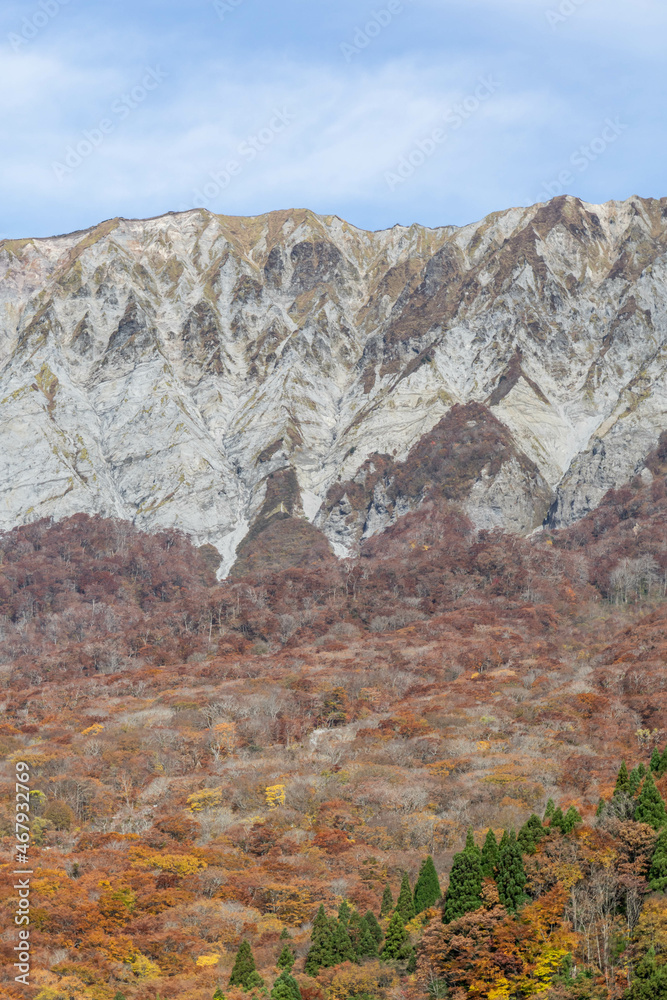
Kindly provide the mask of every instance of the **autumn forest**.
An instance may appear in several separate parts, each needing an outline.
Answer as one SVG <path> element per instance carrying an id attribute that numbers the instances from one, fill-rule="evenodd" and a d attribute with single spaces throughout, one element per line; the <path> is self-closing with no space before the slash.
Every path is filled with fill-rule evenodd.
<path id="1" fill-rule="evenodd" d="M 524 537 L 475 529 L 453 497 L 434 487 L 420 506 L 340 562 L 312 526 L 288 514 L 270 522 L 225 581 L 216 580 L 217 552 L 174 531 L 146 535 L 124 522 L 80 515 L 58 522 L 40 521 L 0 535 L 0 730 L 4 905 L 2 997 L 13 1000 L 381 1000 L 653 1000 L 667 995 L 667 434 L 646 464 L 652 475 L 634 478 L 573 527 Z M 15 782 L 18 763 L 29 768 L 32 985 L 15 983 Z"/>

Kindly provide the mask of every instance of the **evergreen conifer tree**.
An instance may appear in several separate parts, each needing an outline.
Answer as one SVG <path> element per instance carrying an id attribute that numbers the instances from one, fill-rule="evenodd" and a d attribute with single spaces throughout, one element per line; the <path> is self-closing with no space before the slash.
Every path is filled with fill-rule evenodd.
<path id="1" fill-rule="evenodd" d="M 364 915 L 370 932 L 378 945 L 382 942 L 384 936 L 382 930 L 378 921 L 374 914 L 370 910 Z"/>
<path id="2" fill-rule="evenodd" d="M 429 854 L 421 866 L 414 892 L 414 907 L 417 915 L 432 906 L 439 900 L 442 894 L 438 877 L 432 857 Z"/>
<path id="3" fill-rule="evenodd" d="M 629 779 L 629 794 L 634 797 L 639 790 L 642 779 L 642 775 L 639 766 L 637 766 L 630 772 Z"/>
<path id="4" fill-rule="evenodd" d="M 498 843 L 493 829 L 489 829 L 486 836 L 481 855 L 481 867 L 483 877 L 493 877 L 494 875 L 499 853 Z"/>
<path id="5" fill-rule="evenodd" d="M 599 801 L 598 805 L 596 809 L 596 817 L 600 817 L 605 809 L 606 804 L 604 798 L 601 797 Z"/>
<path id="6" fill-rule="evenodd" d="M 655 892 L 660 891 L 664 892 L 667 887 L 667 827 L 663 827 L 656 842 L 653 853 L 648 878 L 650 889 Z"/>
<path id="7" fill-rule="evenodd" d="M 481 892 L 483 875 L 482 870 L 481 852 L 475 847 L 470 848 L 466 847 L 464 851 L 454 856 L 443 912 L 443 921 L 447 923 L 481 907 L 482 903 Z"/>
<path id="8" fill-rule="evenodd" d="M 215 992 L 213 996 L 213 1000 L 226 1000 L 225 994 L 219 986 Z M 122 994 L 117 994 L 115 1000 L 124 1000 L 126 999 L 120 995 Z"/>
<path id="9" fill-rule="evenodd" d="M 355 911 L 351 916 L 348 927 L 348 931 L 350 938 L 357 960 L 370 957 L 377 957 L 378 953 L 378 945 L 371 931 L 366 918 L 361 916 Z"/>
<path id="10" fill-rule="evenodd" d="M 564 822 L 565 818 L 561 808 L 559 805 L 555 810 L 551 818 L 550 825 L 550 829 L 560 829 L 563 833 Z"/>
<path id="11" fill-rule="evenodd" d="M 621 793 L 630 794 L 630 781 L 626 763 L 623 761 L 618 773 L 614 791 L 614 795 Z"/>
<path id="12" fill-rule="evenodd" d="M 311 946 L 307 956 L 304 970 L 307 975 L 315 977 L 321 967 L 330 967 L 336 964 L 332 922 L 326 916 L 323 905 L 321 905 L 315 919 L 311 935 Z"/>
<path id="13" fill-rule="evenodd" d="M 666 745 L 661 757 L 660 769 L 659 770 L 659 776 L 662 776 L 667 770 L 667 745 Z"/>
<path id="14" fill-rule="evenodd" d="M 531 816 L 521 829 L 517 838 L 520 849 L 523 853 L 534 854 L 539 843 L 546 833 L 541 821 L 537 815 L 533 814 Z"/>
<path id="15" fill-rule="evenodd" d="M 667 965 L 658 966 L 655 956 L 655 952 L 652 947 L 638 964 L 636 968 L 634 978 L 630 988 L 625 995 L 626 1000 L 667 1000 Z"/>
<path id="16" fill-rule="evenodd" d="M 394 902 L 393 897 L 389 883 L 387 883 L 384 890 L 381 903 L 380 916 L 382 918 L 388 916 L 392 911 L 394 907 Z"/>
<path id="17" fill-rule="evenodd" d="M 400 914 L 397 909 L 392 916 L 387 932 L 386 938 L 381 951 L 381 956 L 384 961 L 393 960 L 400 961 L 409 959 L 411 954 L 411 948 L 409 942 L 409 937 Z"/>
<path id="18" fill-rule="evenodd" d="M 356 962 L 356 954 L 351 941 L 346 924 L 341 921 L 331 920 L 332 930 L 332 943 L 334 954 L 334 960 L 333 964 L 338 964 L 347 961 L 352 962 Z"/>
<path id="19" fill-rule="evenodd" d="M 469 827 L 467 831 L 466 840 L 465 851 L 471 851 L 475 852 L 481 857 L 481 851 L 476 844 L 474 837 L 474 833 L 472 827 Z"/>
<path id="20" fill-rule="evenodd" d="M 286 927 L 284 927 L 280 935 L 279 940 L 291 940 L 291 936 L 288 931 Z"/>
<path id="21" fill-rule="evenodd" d="M 379 953 L 378 943 L 365 916 L 362 920 L 362 933 L 357 954 L 358 958 L 373 957 L 378 957 Z"/>
<path id="22" fill-rule="evenodd" d="M 297 982 L 288 970 L 284 970 L 275 982 L 270 995 L 273 1000 L 302 1000 L 300 989 Z"/>
<path id="23" fill-rule="evenodd" d="M 651 772 L 655 773 L 659 773 L 661 764 L 661 754 L 657 747 L 654 747 L 652 753 L 650 761 L 650 768 Z"/>
<path id="24" fill-rule="evenodd" d="M 346 899 L 344 899 L 341 903 L 339 907 L 338 914 L 338 920 L 346 926 L 347 926 L 351 913 L 351 909 Z"/>
<path id="25" fill-rule="evenodd" d="M 505 848 L 509 842 L 509 834 L 507 830 L 504 830 L 499 846 L 499 852 Z"/>
<path id="26" fill-rule="evenodd" d="M 295 957 L 293 952 L 289 945 L 285 944 L 277 961 L 277 968 L 290 972 L 295 962 Z"/>
<path id="27" fill-rule="evenodd" d="M 667 822 L 667 813 L 664 802 L 655 784 L 653 776 L 650 772 L 645 780 L 638 799 L 634 817 L 636 821 L 650 824 L 656 830 L 662 828 Z"/>
<path id="28" fill-rule="evenodd" d="M 409 879 L 408 873 L 404 871 L 401 886 L 395 909 L 400 915 L 404 924 L 408 923 L 415 915 L 415 908 L 414 901 Z"/>
<path id="29" fill-rule="evenodd" d="M 506 847 L 501 847 L 498 863 L 496 880 L 500 901 L 510 913 L 514 913 L 526 900 L 525 891 L 526 877 L 520 849 L 513 831 L 510 831 Z"/>
<path id="30" fill-rule="evenodd" d="M 574 806 L 570 806 L 566 814 L 565 814 L 561 828 L 564 834 L 568 834 L 572 832 L 577 824 L 582 823 L 582 818 L 578 811 Z"/>
<path id="31" fill-rule="evenodd" d="M 545 810 L 544 817 L 544 821 L 552 818 L 556 808 L 555 804 L 551 798 L 550 798 L 547 803 Z"/>
<path id="32" fill-rule="evenodd" d="M 257 987 L 263 986 L 263 981 L 257 972 L 255 962 L 249 942 L 247 940 L 243 940 L 238 950 L 230 978 L 229 983 L 230 986 L 239 986 L 247 991 Z"/>

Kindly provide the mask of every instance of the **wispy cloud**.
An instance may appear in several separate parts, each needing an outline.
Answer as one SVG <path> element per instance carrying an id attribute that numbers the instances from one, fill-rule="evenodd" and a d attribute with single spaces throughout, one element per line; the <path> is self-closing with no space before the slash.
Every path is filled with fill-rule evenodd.
<path id="1" fill-rule="evenodd" d="M 444 13 L 441 0 L 407 0 L 358 57 L 346 62 L 339 46 L 380 11 L 381 3 L 364 8 L 349 0 L 306 5 L 299 0 L 285 0 L 279 12 L 270 0 L 250 0 L 233 6 L 221 21 L 209 0 L 138 5 L 121 0 L 112 13 L 71 0 L 31 44 L 14 53 L 7 43 L 0 64 L 0 192 L 4 195 L 0 228 L 19 236 L 80 228 L 112 215 L 151 215 L 193 204 L 208 183 L 207 205 L 218 212 L 251 213 L 298 204 L 340 214 L 371 228 L 416 220 L 431 224 L 470 221 L 493 209 L 533 200 L 543 184 L 560 175 L 573 151 L 588 141 L 608 116 L 620 115 L 628 124 L 628 137 L 613 146 L 589 171 L 573 173 L 571 192 L 593 200 L 639 192 L 661 194 L 663 150 L 662 57 L 653 59 L 631 18 L 627 4 L 610 0 L 584 0 L 561 31 L 551 31 L 543 14 L 559 0 L 453 0 Z M 410 183 L 389 192 L 384 175 L 488 74 L 503 84 L 462 129 L 451 130 Z M 109 111 L 120 95 L 134 87 L 151 64 L 163 66 L 166 81 L 119 122 Z M 76 169 L 57 178 L 52 168 L 104 118 L 115 126 Z M 276 109 L 285 109 L 294 120 L 249 158 L 238 151 L 261 130 L 269 128 Z M 667 21 L 663 3 L 638 0 L 639 18 L 656 25 Z M 0 13 L 0 38 L 26 13 L 26 6 L 11 3 Z M 215 191 L 211 180 L 236 161 L 243 166 Z M 620 52 L 610 65 L 607 45 Z"/>

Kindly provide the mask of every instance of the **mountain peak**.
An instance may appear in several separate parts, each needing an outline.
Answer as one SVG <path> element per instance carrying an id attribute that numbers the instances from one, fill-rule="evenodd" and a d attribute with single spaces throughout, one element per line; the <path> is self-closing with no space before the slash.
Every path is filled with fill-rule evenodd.
<path id="1" fill-rule="evenodd" d="M 595 206 L 565 195 L 546 203 L 494 213 L 475 225 L 429 229 L 416 225 L 373 232 L 301 208 L 251 217 L 221 216 L 202 208 L 145 220 L 111 219 L 88 230 L 46 239 L 3 240 L 0 244 L 0 413 L 3 429 L 1 525 L 6 528 L 43 516 L 62 517 L 79 511 L 125 517 L 141 527 L 176 526 L 221 552 L 223 573 L 231 569 L 239 544 L 262 515 L 271 476 L 292 475 L 300 496 L 296 520 L 318 525 L 340 552 L 421 499 L 408 482 L 378 519 L 379 490 L 391 493 L 414 449 L 458 407 L 483 406 L 508 443 L 502 475 L 474 462 L 457 502 L 475 513 L 475 521 L 528 532 L 549 509 L 552 524 L 567 524 L 596 506 L 607 491 L 638 471 L 665 428 L 666 302 L 665 267 L 667 200 L 633 198 Z M 382 474 L 366 497 L 367 508 L 333 516 L 332 499 L 345 483 L 355 483 L 375 456 L 387 456 Z"/>

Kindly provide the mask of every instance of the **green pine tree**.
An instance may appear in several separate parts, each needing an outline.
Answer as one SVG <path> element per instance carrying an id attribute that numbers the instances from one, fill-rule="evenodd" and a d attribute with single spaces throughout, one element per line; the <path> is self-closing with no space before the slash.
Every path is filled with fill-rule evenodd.
<path id="1" fill-rule="evenodd" d="M 522 853 L 534 854 L 540 841 L 546 834 L 542 822 L 537 815 L 533 814 L 531 816 L 521 829 L 518 835 L 517 840 Z"/>
<path id="2" fill-rule="evenodd" d="M 357 957 L 359 954 L 359 947 L 363 931 L 362 926 L 363 917 L 355 910 L 351 914 L 347 927 L 348 934 L 353 948 Z"/>
<path id="3" fill-rule="evenodd" d="M 380 917 L 383 918 L 389 915 L 392 911 L 394 907 L 394 902 L 393 897 L 389 883 L 387 883 L 384 890 L 380 910 Z"/>
<path id="4" fill-rule="evenodd" d="M 410 884 L 408 873 L 404 871 L 400 890 L 395 909 L 400 915 L 404 924 L 408 923 L 415 915 L 415 907 L 412 890 Z"/>
<path id="5" fill-rule="evenodd" d="M 448 923 L 468 913 L 476 910 L 482 906 L 481 891 L 483 877 L 481 855 L 477 848 L 466 846 L 466 850 L 454 856 L 443 912 L 443 922 Z"/>
<path id="6" fill-rule="evenodd" d="M 226 1000 L 225 994 L 219 986 L 216 990 L 213 996 L 213 1000 Z M 115 1000 L 124 1000 L 124 997 L 121 996 L 121 994 L 117 994 Z"/>
<path id="7" fill-rule="evenodd" d="M 384 961 L 390 960 L 401 961 L 409 960 L 412 950 L 409 943 L 409 937 L 400 914 L 397 909 L 393 915 L 389 924 L 385 941 L 381 951 L 381 956 Z"/>
<path id="8" fill-rule="evenodd" d="M 332 920 L 332 940 L 335 960 L 333 964 L 339 964 L 346 961 L 352 962 L 356 962 L 356 954 L 351 942 L 347 927 L 342 921 Z"/>
<path id="9" fill-rule="evenodd" d="M 550 825 L 550 829 L 558 829 L 563 832 L 565 818 L 561 808 L 560 807 L 556 808 L 551 818 Z"/>
<path id="10" fill-rule="evenodd" d="M 238 950 L 230 978 L 229 982 L 229 986 L 239 986 L 247 991 L 264 985 L 262 979 L 257 972 L 255 962 L 249 942 L 247 940 L 243 940 Z"/>
<path id="11" fill-rule="evenodd" d="M 357 961 L 363 958 L 378 957 L 378 945 L 370 929 L 367 919 L 361 916 L 355 911 L 352 915 L 349 922 L 348 931 Z"/>
<path id="12" fill-rule="evenodd" d="M 499 846 L 499 852 L 503 850 L 507 846 L 509 842 L 509 834 L 507 830 L 504 830 Z"/>
<path id="13" fill-rule="evenodd" d="M 295 962 L 295 957 L 293 952 L 289 945 L 285 944 L 277 961 L 277 968 L 290 972 Z"/>
<path id="14" fill-rule="evenodd" d="M 494 875 L 499 853 L 498 843 L 494 831 L 490 828 L 487 833 L 481 855 L 481 867 L 483 877 L 493 877 Z"/>
<path id="15" fill-rule="evenodd" d="M 653 947 L 636 966 L 635 974 L 630 988 L 625 995 L 625 1000 L 667 1000 L 667 965 L 658 966 Z"/>
<path id="16" fill-rule="evenodd" d="M 338 914 L 338 920 L 346 926 L 349 920 L 351 912 L 351 908 L 345 898 L 341 903 L 339 907 Z"/>
<path id="17" fill-rule="evenodd" d="M 604 811 L 606 803 L 604 798 L 601 797 L 598 804 L 596 811 L 596 817 L 600 817 Z"/>
<path id="18" fill-rule="evenodd" d="M 667 745 L 666 745 L 661 757 L 661 761 L 660 765 L 659 774 L 661 777 L 667 770 Z"/>
<path id="19" fill-rule="evenodd" d="M 365 918 L 370 932 L 378 945 L 382 942 L 384 936 L 382 930 L 378 921 L 374 914 L 370 910 L 366 913 Z"/>
<path id="20" fill-rule="evenodd" d="M 660 891 L 664 892 L 667 887 L 667 827 L 663 827 L 657 839 L 652 856 L 651 865 L 648 876 L 649 884 L 651 891 Z"/>
<path id="21" fill-rule="evenodd" d="M 481 857 L 481 851 L 476 844 L 474 837 L 474 833 L 472 827 L 469 827 L 467 831 L 466 840 L 465 850 L 475 852 Z"/>
<path id="22" fill-rule="evenodd" d="M 626 763 L 623 761 L 619 770 L 614 791 L 614 795 L 621 793 L 629 794 L 630 790 L 630 781 Z"/>
<path id="23" fill-rule="evenodd" d="M 315 918 L 311 935 L 311 946 L 307 956 L 304 970 L 307 975 L 315 977 L 321 967 L 327 968 L 336 965 L 332 923 L 326 915 L 322 904 Z"/>
<path id="24" fill-rule="evenodd" d="M 279 940 L 291 940 L 291 936 L 289 933 L 288 928 L 284 927 L 280 935 Z"/>
<path id="25" fill-rule="evenodd" d="M 634 797 L 639 790 L 643 776 L 639 765 L 630 772 L 629 779 L 629 794 Z"/>
<path id="26" fill-rule="evenodd" d="M 578 811 L 574 806 L 570 806 L 564 818 L 561 828 L 564 834 L 568 834 L 572 832 L 576 826 L 582 822 L 582 818 Z"/>
<path id="27" fill-rule="evenodd" d="M 275 982 L 270 995 L 273 1000 L 302 1000 L 300 989 L 297 982 L 291 974 L 285 969 Z"/>
<path id="28" fill-rule="evenodd" d="M 554 803 L 552 799 L 550 798 L 547 803 L 545 810 L 544 817 L 544 821 L 552 818 L 556 808 Z"/>
<path id="29" fill-rule="evenodd" d="M 414 894 L 414 905 L 416 914 L 420 913 L 432 906 L 439 900 L 442 894 L 438 877 L 432 857 L 428 855 L 421 867 L 415 887 Z"/>
<path id="30" fill-rule="evenodd" d="M 659 773 L 661 764 L 661 754 L 657 747 L 654 747 L 652 753 L 650 761 L 650 768 L 651 772 L 655 773 Z"/>
<path id="31" fill-rule="evenodd" d="M 650 772 L 645 780 L 638 799 L 634 817 L 636 821 L 650 824 L 656 830 L 661 829 L 667 822 L 667 813 L 664 802 L 655 784 L 653 776 Z"/>
<path id="32" fill-rule="evenodd" d="M 525 889 L 526 877 L 520 849 L 513 831 L 508 836 L 507 846 L 501 848 L 498 862 L 496 883 L 501 902 L 509 912 L 514 913 L 526 901 Z"/>

